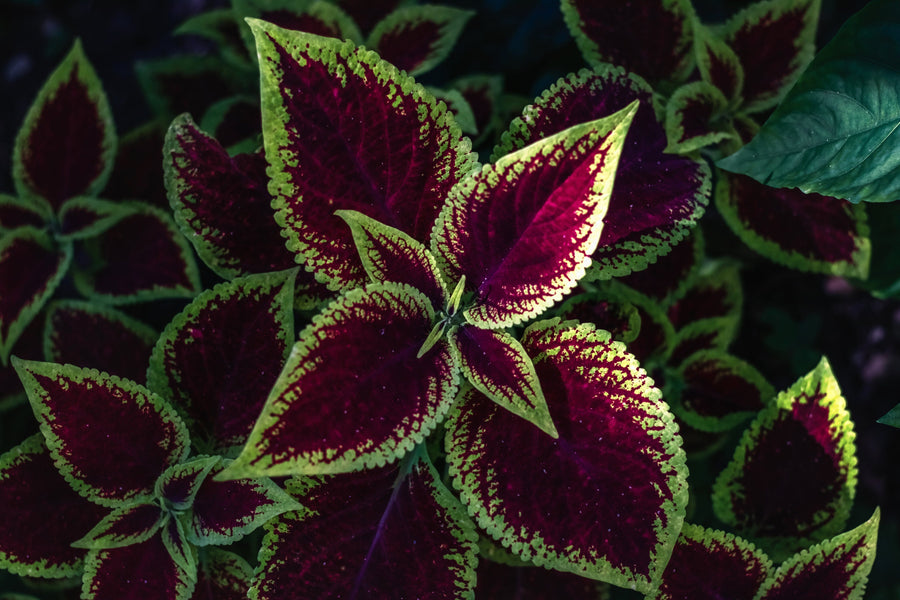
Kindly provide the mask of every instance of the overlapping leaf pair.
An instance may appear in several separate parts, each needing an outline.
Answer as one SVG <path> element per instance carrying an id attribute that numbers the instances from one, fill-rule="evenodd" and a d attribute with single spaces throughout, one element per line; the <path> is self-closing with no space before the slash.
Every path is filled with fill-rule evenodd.
<path id="1" fill-rule="evenodd" d="M 17 196 L 0 195 L 0 361 L 6 364 L 13 347 L 68 274 L 73 276 L 75 289 L 94 300 L 116 303 L 144 301 L 158 298 L 191 296 L 200 287 L 194 259 L 169 216 L 153 206 L 139 202 L 115 202 L 99 198 L 112 171 L 116 152 L 116 136 L 109 107 L 100 83 L 78 42 L 44 85 L 20 129 L 14 150 L 13 173 Z M 38 334 L 23 343 L 20 354 L 39 356 L 41 351 L 30 348 L 39 337 L 40 322 L 33 328 Z M 48 336 L 66 336 L 67 332 L 48 330 Z M 4 378 L 12 379 L 12 373 L 4 366 Z M 72 258 L 76 252 L 81 258 L 75 265 Z"/>
<path id="2" fill-rule="evenodd" d="M 617 3 L 564 0 L 562 5 L 567 24 L 589 64 L 605 60 L 624 65 L 653 82 L 667 97 L 666 111 L 667 151 L 685 153 L 701 151 L 715 160 L 736 151 L 759 131 L 757 120 L 782 99 L 813 56 L 820 1 L 761 0 L 739 12 L 722 25 L 709 26 L 700 22 L 688 0 L 671 0 L 620 9 Z M 871 249 L 864 208 L 836 198 L 768 187 L 746 177 L 718 171 L 715 200 L 727 223 L 747 245 L 775 262 L 803 270 L 866 279 L 868 273 Z M 617 21 L 607 18 L 614 11 L 627 11 L 627 18 Z M 685 83 L 693 71 L 697 74 L 696 80 Z M 645 43 L 650 30 L 653 43 Z"/>

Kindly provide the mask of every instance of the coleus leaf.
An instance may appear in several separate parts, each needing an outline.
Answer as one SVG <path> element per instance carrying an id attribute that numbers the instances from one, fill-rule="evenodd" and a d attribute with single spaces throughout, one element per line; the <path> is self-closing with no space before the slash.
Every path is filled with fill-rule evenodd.
<path id="1" fill-rule="evenodd" d="M 742 100 L 744 73 L 739 57 L 718 34 L 710 28 L 703 25 L 698 21 L 694 21 L 694 50 L 698 69 L 703 80 L 720 91 L 729 103 L 736 103 Z"/>
<path id="2" fill-rule="evenodd" d="M 742 110 L 749 113 L 762 111 L 775 106 L 793 84 L 813 57 L 816 29 L 822 0 L 761 0 L 742 10 L 726 22 L 722 29 L 721 35 L 740 60 L 744 73 Z"/>
<path id="3" fill-rule="evenodd" d="M 705 241 L 700 227 L 694 227 L 684 242 L 676 246 L 666 255 L 658 258 L 656 262 L 644 270 L 638 271 L 619 279 L 621 283 L 664 305 L 668 304 L 676 297 L 684 293 L 694 274 L 700 266 L 705 252 Z"/>
<path id="4" fill-rule="evenodd" d="M 232 461 L 221 458 L 212 468 L 198 489 L 192 503 L 190 520 L 186 522 L 186 539 L 197 546 L 215 545 L 225 545 L 238 541 L 270 519 L 282 513 L 301 508 L 295 500 L 268 478 L 219 481 L 215 479 Z"/>
<path id="5" fill-rule="evenodd" d="M 471 514 L 484 529 L 521 559 L 648 593 L 663 571 L 683 522 L 687 496 L 685 457 L 673 418 L 651 381 L 619 342 L 611 342 L 608 333 L 591 327 L 552 320 L 534 324 L 524 332 L 522 344 L 532 358 L 560 438 L 551 439 L 471 389 L 453 408 L 446 424 L 449 472 Z M 535 489 L 565 489 L 565 494 L 532 494 Z"/>
<path id="6" fill-rule="evenodd" d="M 141 125 L 130 131 L 120 138 L 112 172 L 103 192 L 103 198 L 115 200 L 132 200 L 136 198 L 169 211 L 169 205 L 162 179 L 159 175 L 159 160 L 160 150 L 163 146 L 168 120 L 155 119 Z"/>
<path id="7" fill-rule="evenodd" d="M 160 532 L 164 544 L 170 556 L 176 564 L 190 578 L 192 582 L 196 582 L 196 574 L 198 569 L 197 550 L 187 539 L 183 522 L 183 517 L 179 519 L 176 514 L 170 513 Z"/>
<path id="8" fill-rule="evenodd" d="M 120 220 L 104 232 L 83 242 L 83 250 L 94 259 L 91 265 L 75 270 L 74 281 L 79 291 L 89 298 L 109 303 L 129 303 L 166 298 L 193 297 L 199 289 L 199 276 L 190 248 L 170 217 L 164 212 L 152 206 L 135 203 L 130 205 L 134 212 Z"/>
<path id="9" fill-rule="evenodd" d="M 207 553 L 201 556 L 200 567 L 198 571 L 198 580 L 192 600 L 246 600 L 248 596 L 248 591 L 252 583 L 253 569 L 243 558 L 236 554 L 213 547 L 209 547 Z"/>
<path id="10" fill-rule="evenodd" d="M 668 143 L 666 150 L 675 153 L 689 153 L 737 136 L 732 133 L 731 119 L 726 98 L 719 89 L 704 81 L 696 81 L 684 85 L 675 90 L 666 106 L 665 126 Z"/>
<path id="11" fill-rule="evenodd" d="M 167 507 L 177 511 L 183 511 L 191 507 L 198 489 L 214 466 L 219 462 L 219 456 L 200 456 L 189 461 L 173 465 L 166 469 L 156 482 L 154 491 L 155 497 L 164 501 Z"/>
<path id="12" fill-rule="evenodd" d="M 72 255 L 71 244 L 57 245 L 48 232 L 30 227 L 22 227 L 0 236 L 0 363 L 7 364 L 12 347 L 29 323 L 37 314 L 51 296 L 68 270 Z"/>
<path id="13" fill-rule="evenodd" d="M 44 324 L 40 318 L 31 320 L 13 346 L 12 354 L 20 358 L 40 360 L 44 358 L 43 349 L 43 342 Z M 12 366 L 0 366 L 0 413 L 21 405 L 27 405 L 27 397 L 17 373 Z M 25 411 L 23 416 L 24 422 L 33 423 L 33 418 L 29 411 Z M 7 417 L 3 417 L 3 422 L 6 422 Z"/>
<path id="14" fill-rule="evenodd" d="M 376 51 L 385 60 L 411 75 L 418 75 L 432 69 L 449 55 L 467 22 L 476 12 L 448 6 L 434 5 L 414 5 L 399 8 L 378 22 L 368 37 L 366 46 Z"/>
<path id="15" fill-rule="evenodd" d="M 194 246 L 202 260 L 221 277 L 228 279 L 247 274 L 286 269 L 294 265 L 294 257 L 285 247 L 270 205 L 272 198 L 267 189 L 266 160 L 261 154 L 240 154 L 232 158 L 217 141 L 197 128 L 189 115 L 180 115 L 172 123 L 167 134 L 164 150 L 164 166 L 166 186 L 179 228 Z"/>
<path id="16" fill-rule="evenodd" d="M 531 360 L 519 342 L 510 333 L 464 326 L 449 333 L 448 338 L 452 348 L 459 354 L 462 373 L 477 390 L 501 406 L 530 422 L 553 438 L 559 437 L 551 417 Z"/>
<path id="17" fill-rule="evenodd" d="M 0 503 L 4 516 L 0 525 L 0 567 L 20 575 L 35 577 L 70 577 L 80 574 L 85 551 L 71 546 L 97 523 L 108 510 L 84 499 L 74 491 L 58 472 L 45 445 L 43 436 L 35 434 L 0 457 Z"/>
<path id="18" fill-rule="evenodd" d="M 772 563 L 766 554 L 747 541 L 732 534 L 685 523 L 662 577 L 659 588 L 648 600 L 680 600 L 686 598 L 694 600 L 755 600 L 757 591 L 772 568 Z"/>
<path id="19" fill-rule="evenodd" d="M 500 106 L 503 89 L 503 78 L 499 75 L 476 74 L 455 79 L 451 85 L 453 89 L 458 90 L 471 108 L 475 121 L 476 130 L 478 134 L 473 140 L 473 145 L 478 146 L 483 141 L 498 127 L 500 120 Z"/>
<path id="20" fill-rule="evenodd" d="M 823 540 L 841 530 L 848 516 L 855 490 L 857 473 L 853 427 L 846 406 L 828 362 L 824 358 L 815 369 L 777 397 L 773 404 L 761 411 L 741 440 L 730 463 L 719 475 L 713 488 L 713 508 L 720 519 L 746 537 L 752 537 L 775 558 L 813 542 Z"/>
<path id="21" fill-rule="evenodd" d="M 462 132 L 467 135 L 473 136 L 479 132 L 472 108 L 461 92 L 455 89 L 440 89 L 432 87 L 427 87 L 428 91 L 438 100 L 444 102 L 453 115 Z"/>
<path id="22" fill-rule="evenodd" d="M 464 313 L 467 321 L 479 327 L 496 328 L 517 324 L 537 315 L 560 300 L 582 277 L 599 240 L 625 136 L 637 110 L 637 103 L 632 103 L 614 115 L 572 127 L 503 157 L 467 178 L 452 190 L 432 232 L 431 247 L 446 277 L 453 282 L 465 276 L 467 284 L 476 291 L 471 305 Z"/>
<path id="23" fill-rule="evenodd" d="M 865 586 L 875 558 L 878 525 L 880 520 L 880 511 L 877 507 L 871 518 L 860 526 L 800 552 L 783 562 L 767 579 L 762 586 L 755 600 L 810 600 L 826 597 L 838 600 L 857 600 L 863 597 Z"/>
<path id="24" fill-rule="evenodd" d="M 334 211 L 338 209 L 355 210 L 405 232 L 421 243 L 427 239 L 447 192 L 475 165 L 475 158 L 448 110 L 415 82 L 373 53 L 344 42 L 303 33 L 286 31 L 260 21 L 250 20 L 260 55 L 263 130 L 276 218 L 291 250 L 305 257 L 309 269 L 332 289 L 347 289 L 363 284 L 365 277 L 350 232 Z"/>
<path id="25" fill-rule="evenodd" d="M 356 211 L 338 210 L 335 214 L 345 220 L 350 228 L 364 269 L 373 283 L 395 282 L 409 284 L 424 294 L 438 310 L 444 308 L 448 301 L 449 295 L 433 255 L 424 245 L 402 231 L 380 223 Z"/>
<path id="26" fill-rule="evenodd" d="M 245 441 L 287 357 L 293 342 L 293 280 L 296 270 L 291 270 L 238 278 L 201 293 L 169 323 L 154 347 L 148 368 L 148 387 L 171 402 L 185 418 L 195 443 L 206 449 L 222 449 L 241 444 Z"/>
<path id="27" fill-rule="evenodd" d="M 33 199 L 24 199 L 0 193 L 0 233 L 20 227 L 27 226 L 39 229 L 45 227 L 47 217 L 41 209 L 43 208 L 40 204 L 36 204 Z"/>
<path id="28" fill-rule="evenodd" d="M 116 309 L 88 302 L 75 300 L 61 300 L 53 302 L 48 306 L 43 341 L 43 356 L 48 361 L 62 364 L 67 363 L 90 367 L 140 383 L 145 380 L 147 367 L 153 346 L 159 335 L 153 328 Z M 85 339 L 91 339 L 92 343 L 86 344 Z"/>
<path id="29" fill-rule="evenodd" d="M 645 78 L 655 85 L 661 82 L 676 82 L 686 78 L 693 66 L 692 45 L 692 24 L 694 12 L 690 2 L 685 0 L 656 0 L 632 4 L 612 1 L 563 0 L 561 5 L 564 19 L 584 58 L 591 66 L 606 62 L 619 65 Z"/>
<path id="30" fill-rule="evenodd" d="M 420 449 L 408 464 L 316 479 L 291 479 L 288 489 L 299 498 L 306 510 L 284 514 L 267 524 L 256 579 L 249 595 L 255 600 L 332 599 L 387 599 L 391 598 L 454 599 L 472 598 L 477 547 L 475 530 L 464 509 L 440 481 L 438 474 Z M 331 566 L 327 571 L 322 569 L 322 563 Z"/>
<path id="31" fill-rule="evenodd" d="M 252 56 L 256 54 L 254 35 L 245 25 L 247 18 L 259 19 L 287 30 L 299 31 L 325 37 L 350 40 L 357 44 L 362 44 L 364 40 L 363 36 L 355 22 L 338 4 L 323 0 L 314 1 L 306 0 L 299 1 L 293 0 L 231 0 L 241 26 L 240 32 Z"/>
<path id="32" fill-rule="evenodd" d="M 592 71 L 584 70 L 560 80 L 546 91 L 514 121 L 493 154 L 497 157 L 574 125 L 611 114 L 637 99 L 641 105 L 632 123 L 619 162 L 615 183 L 597 250 L 592 257 L 595 264 L 589 272 L 588 277 L 604 279 L 623 276 L 645 268 L 683 239 L 705 210 L 711 189 L 711 172 L 705 161 L 666 153 L 666 134 L 654 111 L 653 90 L 641 79 L 611 65 L 600 65 Z"/>
<path id="33" fill-rule="evenodd" d="M 127 504 L 114 509 L 102 519 L 87 533 L 81 538 L 73 543 L 74 547 L 100 549 L 118 548 L 144 542 L 157 533 L 163 524 L 165 514 L 159 504 L 152 502 L 150 503 Z"/>
<path id="34" fill-rule="evenodd" d="M 475 599 L 508 600 L 555 600 L 561 598 L 572 600 L 609 600 L 608 588 L 605 584 L 570 573 L 530 566 L 511 566 L 488 560 L 480 560 L 478 566 L 475 593 Z"/>
<path id="35" fill-rule="evenodd" d="M 258 98 L 242 95 L 236 95 L 219 101 L 210 106 L 201 119 L 200 128 L 219 143 L 232 156 L 243 153 L 254 153 L 261 147 L 261 118 Z M 179 116 L 175 118 L 176 122 L 183 117 Z"/>
<path id="36" fill-rule="evenodd" d="M 576 295 L 565 301 L 557 310 L 557 315 L 566 320 L 576 320 L 583 323 L 590 323 L 609 332 L 613 339 L 627 344 L 637 338 L 640 330 L 641 318 L 637 308 L 629 302 L 611 300 L 602 294 L 590 292 Z"/>
<path id="37" fill-rule="evenodd" d="M 667 361 L 670 367 L 678 367 L 697 352 L 717 350 L 725 352 L 734 340 L 737 333 L 739 322 L 738 315 L 723 317 L 714 317 L 697 320 L 677 330 L 667 354 Z"/>
<path id="38" fill-rule="evenodd" d="M 683 387 L 668 400 L 677 416 L 692 427 L 704 431 L 716 432 L 728 430 L 745 420 L 752 417 L 765 407 L 775 395 L 775 391 L 762 374 L 750 364 L 720 350 L 715 349 L 696 352 L 679 365 L 677 371 Z"/>
<path id="39" fill-rule="evenodd" d="M 660 304 L 650 297 L 621 283 L 617 279 L 604 283 L 599 292 L 599 296 L 609 301 L 621 303 L 627 303 L 635 307 L 639 316 L 639 327 L 636 338 L 627 343 L 628 351 L 636 357 L 641 364 L 650 364 L 654 362 L 664 362 L 670 354 L 675 344 L 676 334 L 674 327 Z"/>
<path id="40" fill-rule="evenodd" d="M 85 55 L 80 42 L 76 40 L 70 51 L 46 82 L 26 115 L 24 123 L 17 136 L 13 152 L 13 180 L 19 196 L 33 198 L 55 212 L 67 198 L 82 195 L 94 195 L 103 188 L 112 168 L 116 144 L 116 136 L 110 108 L 99 78 Z"/>
<path id="41" fill-rule="evenodd" d="M 207 55 L 205 56 L 173 56 L 165 58 L 138 62 L 135 66 L 135 72 L 147 101 L 154 113 L 159 117 L 169 120 L 178 114 L 187 113 L 198 115 L 202 114 L 213 104 L 221 99 L 241 92 L 244 85 L 241 77 L 251 73 L 235 69 L 234 65 L 219 57 Z"/>
<path id="42" fill-rule="evenodd" d="M 359 26 L 363 32 L 369 32 L 383 19 L 387 17 L 390 13 L 407 4 L 411 3 L 412 0 L 338 0 L 338 4 L 348 13 Z"/>
<path id="43" fill-rule="evenodd" d="M 118 203 L 91 197 L 74 197 L 64 201 L 58 211 L 59 233 L 56 239 L 63 241 L 82 239 L 96 235 L 104 231 L 131 212 L 128 206 Z"/>
<path id="44" fill-rule="evenodd" d="M 900 26 L 900 10 L 891 0 L 870 1 L 860 12 L 849 19 L 835 37 L 816 56 L 752 142 L 747 147 L 719 162 L 722 168 L 746 174 L 776 187 L 796 187 L 806 192 L 814 192 L 847 199 L 851 201 L 892 202 L 898 197 L 897 142 L 896 124 L 900 111 L 896 90 L 900 81 L 895 68 L 899 51 L 894 43 Z"/>
<path id="45" fill-rule="evenodd" d="M 86 559 L 81 598 L 85 600 L 145 600 L 151 598 L 164 598 L 172 600 L 186 600 L 192 595 L 196 574 L 187 573 L 171 556 L 160 535 L 154 535 L 144 542 L 119 548 L 90 551 Z"/>
<path id="46" fill-rule="evenodd" d="M 89 369 L 77 368 L 73 366 L 14 359 L 13 363 L 22 381 L 56 466 L 75 491 L 98 504 L 115 507 L 131 501 L 138 502 L 151 499 L 156 479 L 167 467 L 183 460 L 189 449 L 188 431 L 173 409 L 156 395 L 134 382 Z"/>
<path id="47" fill-rule="evenodd" d="M 737 322 L 741 317 L 743 302 L 743 294 L 738 264 L 731 261 L 720 260 L 703 263 L 689 280 L 686 289 L 668 306 L 667 313 L 675 327 L 680 329 L 688 325 L 702 320 L 725 317 Z"/>
<path id="48" fill-rule="evenodd" d="M 457 393 L 460 363 L 444 339 L 439 341 L 421 359 L 416 356 L 435 320 L 432 305 L 424 295 L 406 284 L 386 283 L 350 291 L 327 307 L 300 335 L 241 454 L 226 473 L 227 478 L 269 475 L 332 473 L 369 468 L 394 461 L 423 440 L 445 414 Z"/>
<path id="49" fill-rule="evenodd" d="M 871 249 L 864 205 L 854 205 L 844 200 L 813 194 L 805 194 L 795 189 L 780 189 L 768 187 L 744 175 L 723 173 L 717 184 L 715 196 L 716 205 L 728 225 L 748 246 L 771 260 L 789 267 L 820 273 L 865 278 L 868 272 Z"/>

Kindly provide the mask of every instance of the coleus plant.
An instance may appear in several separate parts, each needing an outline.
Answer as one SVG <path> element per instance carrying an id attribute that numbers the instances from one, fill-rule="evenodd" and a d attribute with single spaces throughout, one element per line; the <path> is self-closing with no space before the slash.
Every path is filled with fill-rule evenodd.
<path id="1" fill-rule="evenodd" d="M 0 361 L 3 365 L 1 399 L 13 398 L 20 388 L 11 369 L 6 366 L 14 346 L 20 355 L 39 358 L 42 319 L 35 319 L 60 287 L 72 287 L 91 300 L 120 304 L 192 296 L 199 288 L 199 278 L 193 256 L 170 216 L 158 208 L 139 201 L 114 201 L 102 198 L 104 187 L 113 170 L 117 141 L 109 105 L 98 78 L 78 41 L 41 89 L 25 119 L 14 146 L 13 173 L 16 196 L 0 194 Z M 64 337 L 74 330 L 62 330 L 58 334 Z"/>
<path id="2" fill-rule="evenodd" d="M 82 579 L 85 597 L 148 595 L 105 569 L 118 557 L 144 555 L 175 574 L 157 590 L 161 598 L 233 593 L 254 598 L 331 597 L 500 597 L 529 581 L 548 598 L 565 588 L 574 597 L 608 597 L 606 582 L 654 597 L 722 597 L 740 573 L 747 598 L 859 596 L 871 565 L 877 519 L 842 535 L 855 487 L 855 456 L 848 416 L 826 362 L 778 398 L 752 367 L 727 354 L 740 302 L 729 264 L 701 264 L 700 235 L 689 235 L 707 204 L 711 172 L 702 158 L 669 154 L 659 96 L 639 77 L 605 64 L 562 79 L 526 109 L 494 151 L 491 165 L 479 166 L 449 111 L 418 84 L 374 54 L 352 45 L 253 21 L 261 71 L 264 152 L 232 155 L 185 116 L 175 119 L 165 143 L 166 180 L 179 225 L 215 272 L 232 281 L 203 293 L 166 327 L 151 356 L 146 388 L 87 369 L 25 361 L 18 364 L 43 433 L 4 456 L 1 491 L 59 503 L 46 510 L 73 517 L 39 521 L 66 532 L 51 549 L 40 545 L 36 516 L 7 536 L 4 558 L 25 548 L 37 560 L 86 545 L 89 569 L 66 572 Z M 114 387 L 179 431 L 189 427 L 193 457 L 181 432 L 177 457 L 147 469 L 153 487 L 122 486 L 140 499 L 102 506 L 70 475 L 34 373 L 66 380 L 70 392 L 90 380 L 87 408 Z M 197 497 L 173 501 L 169 481 L 182 474 L 200 489 L 232 485 L 261 486 L 284 501 L 223 544 L 280 512 L 267 526 L 255 571 L 235 554 L 205 551 L 189 513 L 204 514 Z M 756 417 L 714 487 L 711 503 L 722 525 L 740 536 L 689 523 L 685 420 L 718 433 Z M 753 401 L 725 418 L 711 397 L 743 376 Z M 794 506 L 771 522 L 772 496 L 762 477 L 783 468 L 786 445 L 798 450 L 776 493 Z M 334 298 L 293 340 L 292 307 L 311 308 Z M 119 549 L 103 531 L 133 516 L 140 521 Z M 611 307 L 625 319 L 599 321 L 578 307 L 589 300 L 604 317 Z M 701 582 L 678 578 L 698 571 L 696 564 L 718 568 Z M 264 477 L 290 474 L 286 497 Z M 559 304 L 579 284 L 588 293 Z M 5 567 L 20 573 L 23 562 L 6 558 Z M 233 217 L 247 212 L 251 228 Z M 301 273 L 282 271 L 296 261 Z"/>

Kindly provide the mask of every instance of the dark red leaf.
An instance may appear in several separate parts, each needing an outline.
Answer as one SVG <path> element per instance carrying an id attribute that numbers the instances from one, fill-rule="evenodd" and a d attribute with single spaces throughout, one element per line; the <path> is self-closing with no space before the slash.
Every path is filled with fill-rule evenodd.
<path id="1" fill-rule="evenodd" d="M 94 195 L 104 187 L 112 167 L 116 141 L 110 108 L 96 73 L 84 54 L 80 42 L 76 41 L 71 51 L 46 82 L 28 113 L 16 140 L 13 162 L 13 174 L 20 196 L 37 196 L 47 201 L 55 212 L 67 198 L 81 195 Z"/>
<path id="2" fill-rule="evenodd" d="M 187 242 L 180 234 L 169 216 L 160 210 L 147 205 L 133 204 L 134 214 L 127 216 L 98 236 L 84 242 L 84 248 L 94 259 L 92 265 L 75 271 L 75 283 L 81 293 L 91 298 L 111 302 L 132 302 L 164 298 L 193 296 L 199 288 L 199 279 L 193 257 Z"/>
<path id="3" fill-rule="evenodd" d="M 315 482 L 300 480 L 290 486 L 306 510 L 285 515 L 268 524 L 255 586 L 258 600 L 296 600 L 308 598 L 319 600 L 386 600 L 400 598 L 429 600 L 470 598 L 474 585 L 475 531 L 464 510 L 439 480 L 433 468 L 420 458 L 407 472 L 392 467 L 334 476 Z"/>
<path id="4" fill-rule="evenodd" d="M 186 456 L 189 444 L 187 432 L 174 410 L 144 388 L 130 381 L 69 365 L 13 360 L 59 470 L 79 493 L 101 504 L 114 507 L 127 500 L 150 497 L 157 479 L 167 467 L 180 461 Z"/>
<path id="5" fill-rule="evenodd" d="M 148 600 L 152 599 L 185 600 L 191 596 L 196 578 L 196 573 L 188 573 L 174 561 L 159 535 L 155 535 L 141 543 L 120 548 L 90 552 L 85 565 L 84 585 L 82 598 L 86 600 Z"/>
<path id="6" fill-rule="evenodd" d="M 71 547 L 71 543 L 79 539 L 101 520 L 108 509 L 89 502 L 75 492 L 57 471 L 45 446 L 43 436 L 38 433 L 0 457 L 0 511 L 4 516 L 0 523 L 0 566 L 20 575 L 52 577 L 71 577 L 80 573 L 85 550 Z"/>
<path id="7" fill-rule="evenodd" d="M 80 301 L 61 301 L 52 304 L 48 310 L 45 334 L 45 359 L 52 362 L 74 364 L 85 367 L 90 367 L 141 383 L 145 381 L 150 354 L 158 335 L 152 328 L 114 309 Z"/>
<path id="8" fill-rule="evenodd" d="M 419 241 L 426 241 L 448 191 L 475 163 L 450 113 L 406 76 L 374 54 L 347 42 L 284 30 L 260 21 L 252 21 L 261 58 L 264 131 L 277 217 L 290 248 L 304 255 L 317 277 L 334 289 L 356 287 L 366 280 L 347 226 L 333 211 L 340 209 L 355 210 L 407 233 Z"/>

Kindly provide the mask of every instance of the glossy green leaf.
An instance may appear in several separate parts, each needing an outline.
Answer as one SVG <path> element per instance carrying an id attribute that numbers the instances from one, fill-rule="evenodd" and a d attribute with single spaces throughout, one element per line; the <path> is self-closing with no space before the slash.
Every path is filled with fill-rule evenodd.
<path id="1" fill-rule="evenodd" d="M 823 48 L 750 144 L 718 163 L 721 168 L 750 176 L 771 186 L 792 187 L 858 202 L 890 202 L 900 197 L 900 85 L 900 6 L 892 0 L 874 0 L 849 20 L 830 43 Z"/>

